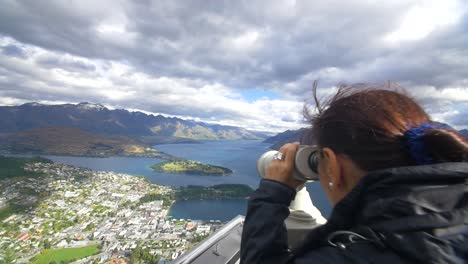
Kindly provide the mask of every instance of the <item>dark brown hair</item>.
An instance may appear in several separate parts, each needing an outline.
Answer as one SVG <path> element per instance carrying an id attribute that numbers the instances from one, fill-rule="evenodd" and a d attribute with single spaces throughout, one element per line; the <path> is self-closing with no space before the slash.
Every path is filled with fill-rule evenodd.
<path id="1" fill-rule="evenodd" d="M 307 104 L 304 108 L 304 115 L 312 125 L 311 134 L 306 136 L 308 143 L 314 143 L 321 147 L 329 147 L 338 153 L 347 155 L 362 169 L 368 171 L 379 169 L 403 166 L 418 165 L 405 146 L 405 132 L 411 128 L 426 123 L 432 123 L 428 115 L 419 104 L 406 94 L 402 88 L 395 83 L 340 85 L 335 95 L 325 100 L 320 100 L 317 95 L 317 80 L 313 85 L 313 90 L 316 113 L 311 113 Z M 429 150 L 431 158 L 434 163 L 468 161 L 468 145 L 465 138 L 454 130 L 438 128 L 426 130 L 422 140 Z"/>

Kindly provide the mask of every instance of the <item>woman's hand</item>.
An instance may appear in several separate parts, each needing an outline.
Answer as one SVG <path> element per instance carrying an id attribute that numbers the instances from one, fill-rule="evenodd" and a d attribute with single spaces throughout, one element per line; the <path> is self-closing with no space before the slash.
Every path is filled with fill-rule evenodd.
<path id="1" fill-rule="evenodd" d="M 274 180 L 280 182 L 289 186 L 295 189 L 299 186 L 303 184 L 304 182 L 296 180 L 293 175 L 295 164 L 295 156 L 299 146 L 299 143 L 295 142 L 296 143 L 289 143 L 284 145 L 280 148 L 279 152 L 283 153 L 283 160 L 273 160 L 267 168 L 265 174 L 265 179 Z"/>

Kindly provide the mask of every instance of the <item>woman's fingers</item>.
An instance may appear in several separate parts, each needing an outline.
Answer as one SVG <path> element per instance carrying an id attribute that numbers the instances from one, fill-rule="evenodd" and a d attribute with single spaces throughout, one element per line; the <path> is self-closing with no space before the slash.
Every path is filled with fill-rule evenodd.
<path id="1" fill-rule="evenodd" d="M 265 178 L 281 182 L 295 188 L 301 184 L 302 182 L 295 180 L 293 175 L 294 169 L 295 156 L 299 146 L 299 143 L 289 143 L 282 146 L 279 151 L 283 154 L 283 160 L 273 160 L 271 164 L 268 167 L 265 174 Z"/>
<path id="2" fill-rule="evenodd" d="M 285 157 L 284 158 L 287 164 L 289 164 L 294 165 L 295 157 L 299 144 L 300 143 L 289 143 L 284 145 L 280 148 L 280 152 L 284 154 Z"/>

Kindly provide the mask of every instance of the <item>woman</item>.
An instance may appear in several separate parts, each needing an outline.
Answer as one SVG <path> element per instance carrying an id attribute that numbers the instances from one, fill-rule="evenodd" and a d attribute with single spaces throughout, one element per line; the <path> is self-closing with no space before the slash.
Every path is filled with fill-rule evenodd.
<path id="1" fill-rule="evenodd" d="M 288 206 L 294 198 L 296 188 L 303 184 L 292 177 L 297 143 L 284 145 L 279 151 L 285 155 L 283 159 L 273 161 L 267 170 L 258 188 L 250 198 L 241 241 L 241 263 L 468 263 L 468 145 L 465 139 L 455 131 L 434 123 L 420 106 L 405 94 L 387 89 L 392 87 L 353 86 L 340 88 L 336 95 L 323 105 L 317 100 L 315 83 L 314 96 L 317 107 L 317 115 L 309 115 L 312 125 L 311 134 L 307 139 L 313 139 L 321 151 L 318 169 L 321 184 L 334 208 L 326 224 L 314 229 L 309 233 L 301 246 L 290 250 L 287 244 L 287 231 L 283 223 L 289 214 Z"/>

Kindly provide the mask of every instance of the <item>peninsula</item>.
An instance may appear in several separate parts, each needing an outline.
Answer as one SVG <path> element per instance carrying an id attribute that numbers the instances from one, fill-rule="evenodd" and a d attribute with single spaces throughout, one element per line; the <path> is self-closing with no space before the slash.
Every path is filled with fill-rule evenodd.
<path id="1" fill-rule="evenodd" d="M 201 175 L 219 176 L 223 176 L 231 174 L 233 170 L 219 166 L 212 165 L 208 164 L 204 164 L 196 161 L 184 160 L 177 160 L 175 161 L 168 161 L 156 164 L 150 167 L 154 170 L 157 171 L 173 173 L 181 173 Z"/>

